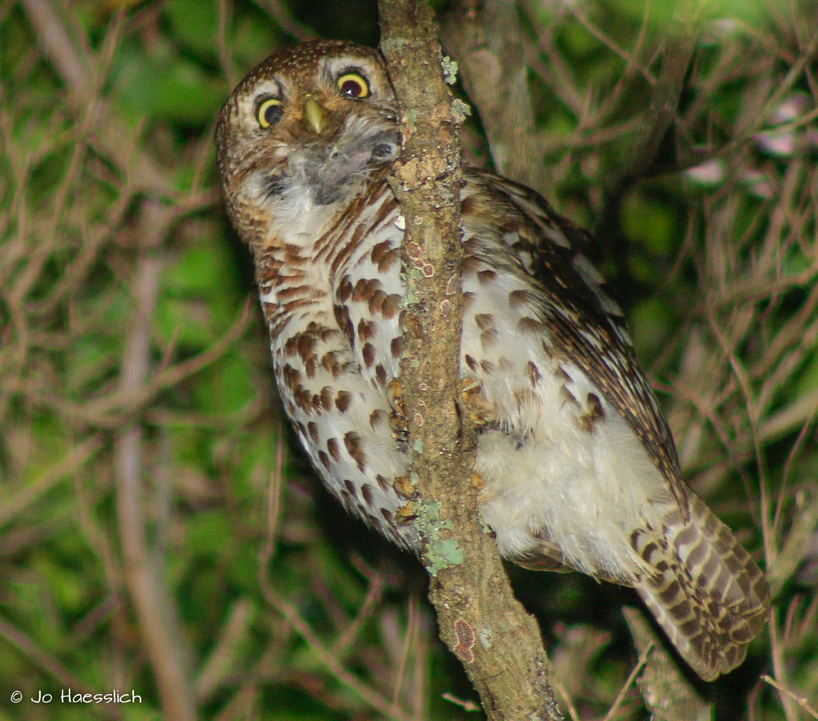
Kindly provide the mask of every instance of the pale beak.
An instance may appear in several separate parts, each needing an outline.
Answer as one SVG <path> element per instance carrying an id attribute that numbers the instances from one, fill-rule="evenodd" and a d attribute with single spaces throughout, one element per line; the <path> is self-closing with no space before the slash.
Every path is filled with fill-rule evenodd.
<path id="1" fill-rule="evenodd" d="M 304 111 L 305 117 L 310 127 L 316 134 L 320 134 L 324 128 L 328 125 L 330 117 L 329 111 L 313 98 L 308 96 L 305 102 Z"/>

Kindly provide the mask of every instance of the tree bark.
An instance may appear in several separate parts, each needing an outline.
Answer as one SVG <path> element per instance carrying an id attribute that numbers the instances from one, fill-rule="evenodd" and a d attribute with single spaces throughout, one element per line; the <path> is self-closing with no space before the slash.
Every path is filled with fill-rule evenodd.
<path id="1" fill-rule="evenodd" d="M 489 529 L 479 522 L 478 504 L 479 482 L 472 473 L 476 437 L 460 407 L 460 344 L 462 321 L 460 262 L 462 256 L 459 199 L 462 182 L 458 137 L 459 117 L 443 77 L 453 74 L 451 64 L 441 58 L 430 9 L 417 0 L 380 0 L 382 47 L 399 102 L 403 152 L 391 182 L 405 219 L 404 258 L 406 292 L 401 382 L 412 460 L 408 493 L 415 496 L 408 509 L 423 540 L 423 561 L 431 576 L 430 598 L 437 611 L 441 637 L 463 664 L 481 699 L 486 714 L 492 721 L 519 719 L 550 721 L 560 718 L 547 677 L 547 662 L 537 621 L 526 612 L 514 596 Z"/>

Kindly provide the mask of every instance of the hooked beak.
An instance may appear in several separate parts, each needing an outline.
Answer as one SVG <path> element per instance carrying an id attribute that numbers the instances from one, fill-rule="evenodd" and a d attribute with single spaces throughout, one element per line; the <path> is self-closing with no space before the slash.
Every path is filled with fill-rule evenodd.
<path id="1" fill-rule="evenodd" d="M 312 97 L 308 95 L 305 102 L 304 113 L 305 117 L 309 126 L 316 134 L 320 134 L 324 128 L 326 128 L 330 119 L 330 112 Z"/>

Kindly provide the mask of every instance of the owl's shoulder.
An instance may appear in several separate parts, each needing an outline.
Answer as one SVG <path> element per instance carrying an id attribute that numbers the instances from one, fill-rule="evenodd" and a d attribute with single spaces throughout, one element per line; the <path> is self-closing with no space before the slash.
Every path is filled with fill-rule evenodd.
<path id="1" fill-rule="evenodd" d="M 543 287 L 556 302 L 581 311 L 592 325 L 610 329 L 622 344 L 630 346 L 623 313 L 617 301 L 613 290 L 597 267 L 602 255 L 594 238 L 590 233 L 555 211 L 544 197 L 532 189 L 492 173 L 470 168 L 465 172 L 466 182 L 463 195 L 462 211 L 465 230 L 476 238 L 489 238 L 505 252 L 510 253 L 532 279 Z"/>
<path id="2" fill-rule="evenodd" d="M 531 188 L 499 175 L 477 168 L 469 167 L 463 173 L 466 181 L 464 196 L 466 203 L 464 213 L 468 212 L 469 206 L 477 198 L 482 198 L 487 207 L 491 207 L 499 222 L 528 226 L 539 241 L 549 241 L 577 253 L 581 253 L 594 263 L 601 263 L 603 255 L 597 242 L 592 234 L 556 211 L 546 198 Z"/>

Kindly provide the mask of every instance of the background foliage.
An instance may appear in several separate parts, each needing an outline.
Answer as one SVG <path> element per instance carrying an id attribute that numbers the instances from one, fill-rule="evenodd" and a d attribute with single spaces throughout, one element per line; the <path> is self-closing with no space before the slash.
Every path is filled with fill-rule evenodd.
<path id="1" fill-rule="evenodd" d="M 212 140 L 215 113 L 240 77 L 278 45 L 321 35 L 377 43 L 376 7 L 364 0 L 279 2 L 6 0 L 0 11 L 0 719 L 194 718 L 231 719 L 457 719 L 469 717 L 474 697 L 457 664 L 440 646 L 425 598 L 425 578 L 417 563 L 346 517 L 320 487 L 282 422 L 247 253 L 227 225 L 217 187 Z M 768 570 L 777 600 L 768 633 L 754 644 L 745 667 L 706 689 L 724 719 L 818 719 L 818 450 L 814 423 L 818 400 L 818 76 L 818 7 L 808 0 L 709 1 L 672 134 L 634 182 L 618 183 L 635 159 L 645 110 L 660 85 L 660 49 L 675 6 L 658 0 L 519 0 L 543 188 L 561 212 L 598 230 L 608 272 L 626 302 L 637 349 L 668 411 L 687 477 Z M 561 703 L 574 718 L 644 718 L 637 690 L 625 683 L 637 659 L 619 612 L 635 595 L 576 575 L 513 573 L 520 595 L 542 621 Z M 58 703 L 67 688 L 80 692 L 136 691 L 143 702 L 126 706 Z M 464 152 L 471 163 L 491 164 L 477 120 L 463 133 Z M 40 691 L 58 697 L 52 704 L 32 704 Z"/>

